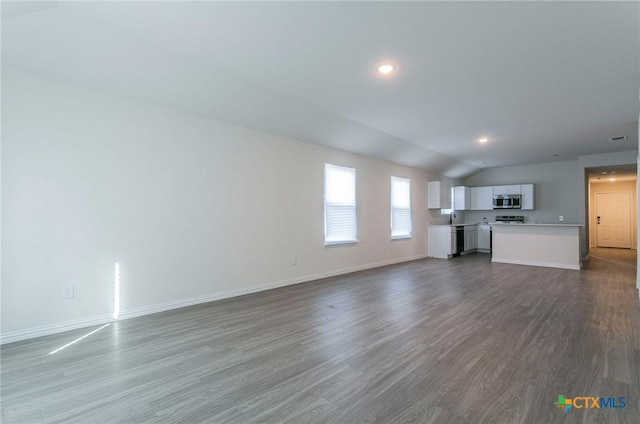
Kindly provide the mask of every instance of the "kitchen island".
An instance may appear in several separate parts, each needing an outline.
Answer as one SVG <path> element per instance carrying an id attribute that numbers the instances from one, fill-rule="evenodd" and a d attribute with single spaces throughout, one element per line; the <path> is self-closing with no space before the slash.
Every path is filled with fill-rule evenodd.
<path id="1" fill-rule="evenodd" d="M 579 270 L 582 265 L 580 254 L 580 224 L 505 224 L 497 223 L 492 225 L 492 235 L 493 239 L 492 250 L 492 262 L 549 267 Z"/>

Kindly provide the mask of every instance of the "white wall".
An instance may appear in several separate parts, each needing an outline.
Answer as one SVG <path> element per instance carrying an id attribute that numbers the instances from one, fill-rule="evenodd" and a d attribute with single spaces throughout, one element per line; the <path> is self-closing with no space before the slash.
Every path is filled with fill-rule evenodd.
<path id="1" fill-rule="evenodd" d="M 131 316 L 331 274 L 426 256 L 426 222 L 440 220 L 426 209 L 426 181 L 439 178 L 426 172 L 104 94 L 8 69 L 2 74 L 2 218 L 2 332 L 4 342 L 109 320 L 113 307 L 114 263 L 121 263 L 121 316 Z M 323 166 L 325 162 L 357 168 L 359 239 L 357 246 L 323 247 Z M 389 176 L 411 177 L 414 230 L 411 241 L 389 241 Z M 75 298 L 62 300 L 62 287 L 67 284 L 75 284 Z M 298 257 L 297 266 L 292 265 L 292 257 Z"/>

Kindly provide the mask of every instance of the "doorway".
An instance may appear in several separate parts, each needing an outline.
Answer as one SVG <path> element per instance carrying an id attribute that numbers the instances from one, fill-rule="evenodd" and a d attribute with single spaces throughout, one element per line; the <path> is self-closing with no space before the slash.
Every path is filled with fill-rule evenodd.
<path id="1" fill-rule="evenodd" d="M 596 248 L 631 249 L 634 253 L 637 248 L 638 239 L 637 198 L 637 170 L 635 164 L 590 168 L 585 168 L 585 176 L 588 182 L 587 199 L 587 229 L 588 251 Z"/>
<path id="2" fill-rule="evenodd" d="M 631 248 L 631 192 L 611 192 L 609 193 L 599 192 L 595 193 L 596 227 L 596 247 Z"/>

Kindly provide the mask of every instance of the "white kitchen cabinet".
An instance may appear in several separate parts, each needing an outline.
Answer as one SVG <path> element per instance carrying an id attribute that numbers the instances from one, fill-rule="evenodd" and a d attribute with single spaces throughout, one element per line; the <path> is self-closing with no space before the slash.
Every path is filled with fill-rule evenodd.
<path id="1" fill-rule="evenodd" d="M 430 257 L 446 259 L 452 256 L 456 250 L 456 228 L 448 225 L 430 225 L 428 228 L 428 256 Z"/>
<path id="2" fill-rule="evenodd" d="M 471 192 L 469 187 L 461 186 L 456 186 L 453 188 L 454 192 L 453 208 L 459 211 L 471 209 Z"/>
<path id="3" fill-rule="evenodd" d="M 450 186 L 444 182 L 440 181 L 429 181 L 427 189 L 427 197 L 428 209 L 451 209 L 451 191 Z"/>
<path id="4" fill-rule="evenodd" d="M 521 194 L 521 185 L 507 185 L 506 188 L 506 194 Z"/>
<path id="5" fill-rule="evenodd" d="M 486 187 L 481 187 L 481 210 L 492 210 L 493 208 L 493 201 L 494 187 L 490 186 L 484 186 Z"/>
<path id="6" fill-rule="evenodd" d="M 502 195 L 507 194 L 507 187 L 506 185 L 502 185 L 500 186 L 493 186 L 493 195 Z"/>
<path id="7" fill-rule="evenodd" d="M 500 194 L 521 194 L 521 210 L 533 210 L 535 206 L 534 200 L 535 200 L 534 184 L 523 184 L 521 185 L 509 185 L 495 186 L 473 187 L 463 187 L 469 190 L 469 202 L 465 202 L 465 210 L 493 210 L 493 196 Z"/>
<path id="8" fill-rule="evenodd" d="M 521 203 L 522 201 L 521 208 L 523 210 L 533 210 L 535 207 L 535 195 L 534 184 L 523 184 L 521 187 L 521 196 L 522 194 Z"/>
<path id="9" fill-rule="evenodd" d="M 490 234 L 491 236 L 490 229 L 491 231 L 490 225 L 486 224 L 479 224 L 478 227 L 478 231 L 477 250 L 483 252 L 490 252 Z"/>
<path id="10" fill-rule="evenodd" d="M 477 248 L 477 234 L 478 230 L 477 225 L 468 225 L 464 227 L 464 254 L 471 253 L 475 252 Z"/>
<path id="11" fill-rule="evenodd" d="M 471 187 L 470 190 L 470 194 L 471 210 L 482 210 L 482 188 L 480 187 Z"/>

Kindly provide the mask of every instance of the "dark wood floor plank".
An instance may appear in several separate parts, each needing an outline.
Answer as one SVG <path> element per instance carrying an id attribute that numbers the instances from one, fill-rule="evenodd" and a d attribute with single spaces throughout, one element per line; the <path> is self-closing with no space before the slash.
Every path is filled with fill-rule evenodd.
<path id="1" fill-rule="evenodd" d="M 97 328 L 82 329 L 1 346 L 1 422 L 34 423 L 276 423 L 623 423 L 640 422 L 640 307 L 635 286 L 635 251 L 597 248 L 583 270 L 575 271 L 491 263 L 489 255 L 479 254 L 448 260 L 425 259 L 117 322 L 56 353 L 49 353 Z M 574 409 L 564 413 L 553 405 L 558 396 L 624 396 L 628 407 L 618 410 Z"/>

